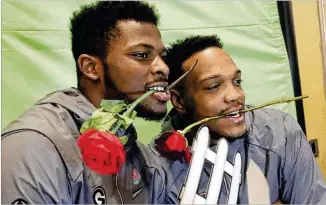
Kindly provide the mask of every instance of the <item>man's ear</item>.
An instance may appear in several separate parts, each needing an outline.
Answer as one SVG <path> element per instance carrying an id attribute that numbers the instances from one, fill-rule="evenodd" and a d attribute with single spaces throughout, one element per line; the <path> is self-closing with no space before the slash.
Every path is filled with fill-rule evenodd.
<path id="1" fill-rule="evenodd" d="M 78 68 L 83 74 L 83 75 L 92 80 L 99 80 L 100 78 L 103 66 L 101 61 L 99 58 L 85 54 L 81 54 L 78 58 Z"/>
<path id="2" fill-rule="evenodd" d="M 171 101 L 173 106 L 178 112 L 183 114 L 184 112 L 185 114 L 185 109 L 184 100 L 179 92 L 180 91 L 174 90 L 176 89 L 171 89 L 170 91 L 171 97 Z"/>

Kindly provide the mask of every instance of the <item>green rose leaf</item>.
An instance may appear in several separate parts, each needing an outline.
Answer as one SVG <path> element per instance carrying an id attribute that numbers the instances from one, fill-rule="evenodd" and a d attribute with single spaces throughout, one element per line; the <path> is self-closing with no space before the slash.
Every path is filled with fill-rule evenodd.
<path id="1" fill-rule="evenodd" d="M 128 116 L 125 115 L 115 114 L 115 118 L 120 120 L 122 121 L 122 125 L 125 130 L 128 129 L 128 128 L 133 122 L 137 114 L 137 112 L 136 111 L 132 111 Z"/>
<path id="2" fill-rule="evenodd" d="M 92 117 L 88 119 L 88 120 L 84 122 L 80 130 L 81 133 L 89 129 L 95 129 L 101 131 L 107 131 L 110 127 L 111 129 L 112 125 L 119 119 L 114 118 L 114 116 L 112 113 L 108 113 L 103 111 L 100 110 L 102 109 L 97 109 L 99 110 L 94 111 Z"/>
<path id="3" fill-rule="evenodd" d="M 102 99 L 101 104 L 100 104 L 104 111 L 114 113 L 118 113 L 124 110 L 127 106 L 123 100 L 103 100 Z"/>

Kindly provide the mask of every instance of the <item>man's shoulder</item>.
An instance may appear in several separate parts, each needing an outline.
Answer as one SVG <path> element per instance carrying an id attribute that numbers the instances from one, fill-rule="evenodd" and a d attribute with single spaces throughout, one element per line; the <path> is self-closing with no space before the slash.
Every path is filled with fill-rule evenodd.
<path id="1" fill-rule="evenodd" d="M 295 134 L 302 131 L 300 126 L 296 120 L 289 114 L 285 112 L 275 109 L 271 108 L 264 108 L 247 113 L 246 113 L 245 117 L 249 139 L 250 143 L 263 148 L 263 149 L 267 149 L 276 153 L 283 156 L 287 145 L 297 140 L 304 135 L 300 134 L 301 135 Z"/>
<path id="2" fill-rule="evenodd" d="M 263 129 L 267 127 L 274 129 L 277 129 L 284 128 L 290 124 L 298 124 L 295 118 L 288 113 L 285 112 L 277 109 L 271 108 L 262 108 L 260 109 L 249 112 L 248 111 L 245 115 L 245 119 L 246 125 L 250 127 L 249 128 L 253 129 L 254 125 L 256 128 L 262 127 Z M 255 126 L 259 125 L 258 127 Z"/>
<path id="3" fill-rule="evenodd" d="M 61 127 L 61 130 L 65 130 L 65 127 L 71 127 L 70 123 L 75 124 L 71 118 L 71 111 L 61 104 L 65 104 L 65 98 L 62 97 L 62 93 L 66 92 L 72 94 L 75 92 L 74 89 L 65 89 L 63 90 L 58 90 L 51 93 L 47 95 L 43 98 L 38 101 L 28 109 L 21 114 L 18 118 L 7 125 L 2 131 L 2 137 L 8 133 L 15 131 L 34 130 L 42 133 L 47 136 L 55 127 Z M 61 103 L 55 103 L 55 99 L 51 101 L 52 98 L 60 99 Z"/>
<path id="4" fill-rule="evenodd" d="M 69 172 L 72 179 L 75 180 L 83 169 L 82 163 L 80 163 L 80 155 L 75 138 L 80 135 L 78 126 L 74 117 L 66 108 L 57 104 L 48 103 L 40 104 L 36 104 L 22 114 L 19 118 L 8 125 L 1 133 L 2 141 L 6 141 L 8 142 L 14 140 L 11 138 L 22 138 L 20 145 L 22 147 L 29 147 L 30 150 L 37 151 L 36 147 L 41 146 L 42 143 L 52 147 L 51 150 L 62 158 Z M 30 143 L 29 139 L 31 140 L 38 137 L 41 140 L 37 140 L 33 143 Z M 20 148 L 14 146 L 13 150 Z"/>
<path id="5" fill-rule="evenodd" d="M 2 138 L 2 140 L 1 144 L 2 148 L 8 147 L 12 148 L 7 150 L 15 152 L 15 150 L 24 151 L 24 150 L 29 151 L 37 151 L 38 146 L 39 147 L 48 147 L 50 152 L 50 150 L 56 150 L 52 148 L 54 148 L 54 144 L 49 140 L 41 133 L 34 130 L 30 130 L 26 129 L 24 130 L 20 130 L 13 132 L 7 135 L 11 137 L 6 137 Z M 37 149 L 32 149 L 35 148 Z"/>
<path id="6" fill-rule="evenodd" d="M 20 116 L 15 120 L 10 123 L 3 129 L 1 134 L 2 138 L 8 136 L 13 132 L 22 132 L 29 131 L 33 130 L 33 131 L 42 133 L 45 135 L 49 132 L 56 123 L 60 117 L 60 115 L 58 111 L 58 107 L 55 106 L 50 104 L 46 104 L 42 105 L 34 105 L 30 108 L 27 110 Z M 43 133 L 43 131 L 41 130 L 46 130 L 47 133 Z"/>
<path id="7" fill-rule="evenodd" d="M 269 119 L 281 119 L 288 115 L 290 115 L 289 114 L 285 112 L 278 109 L 272 108 L 262 108 L 246 113 L 246 115 L 251 113 L 253 115 L 257 118 L 261 118 L 262 119 L 264 118 L 268 120 Z"/>
<path id="8" fill-rule="evenodd" d="M 10 123 L 2 130 L 1 135 L 2 140 L 9 138 L 17 138 L 21 137 L 20 142 L 27 145 L 34 146 L 32 145 L 38 146 L 42 142 L 48 142 L 53 145 L 55 145 L 52 139 L 53 137 L 60 136 L 60 133 L 56 132 L 57 129 L 64 130 L 70 126 L 65 124 L 65 119 L 66 121 L 67 116 L 63 116 L 62 113 L 69 114 L 67 110 L 64 108 L 54 104 L 49 103 L 41 104 L 36 103 L 28 109 L 15 120 Z M 45 99 L 49 96 L 61 91 L 56 91 L 49 94 L 42 99 Z M 39 139 L 34 142 L 33 139 Z M 37 102 L 41 102 L 41 100 Z"/>

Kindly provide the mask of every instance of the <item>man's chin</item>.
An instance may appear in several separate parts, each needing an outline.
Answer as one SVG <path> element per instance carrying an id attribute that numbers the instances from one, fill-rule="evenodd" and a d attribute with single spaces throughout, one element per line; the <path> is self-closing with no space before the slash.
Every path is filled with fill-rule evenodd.
<path id="1" fill-rule="evenodd" d="M 237 129 L 233 130 L 229 129 L 227 130 L 223 130 L 217 129 L 213 131 L 216 135 L 217 133 L 217 138 L 221 138 L 223 137 L 229 139 L 236 139 L 241 137 L 246 133 L 246 129 L 245 127 L 242 129 Z"/>
<path id="2" fill-rule="evenodd" d="M 230 139 L 236 139 L 242 137 L 246 132 L 246 130 L 242 130 L 244 131 L 233 132 L 229 132 L 221 133 L 222 135 L 220 136 Z"/>
<path id="3" fill-rule="evenodd" d="M 167 114 L 167 110 L 166 109 L 159 111 L 156 110 L 156 111 L 148 109 L 142 106 L 137 106 L 135 110 L 137 111 L 137 117 L 140 117 L 146 120 L 152 121 L 156 121 L 158 122 L 162 120 L 166 115 Z"/>

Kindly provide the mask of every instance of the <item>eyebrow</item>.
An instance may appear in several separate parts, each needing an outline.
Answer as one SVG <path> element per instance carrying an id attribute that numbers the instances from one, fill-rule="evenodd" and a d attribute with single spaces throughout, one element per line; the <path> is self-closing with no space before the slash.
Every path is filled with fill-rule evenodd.
<path id="1" fill-rule="evenodd" d="M 142 47 L 152 50 L 156 49 L 152 46 L 152 45 L 144 43 L 138 43 L 136 44 L 131 46 L 130 48 Z M 167 52 L 167 48 L 165 46 L 160 52 L 160 53 Z"/>
<path id="2" fill-rule="evenodd" d="M 208 80 L 215 78 L 221 78 L 221 75 L 210 75 L 212 76 L 208 76 L 204 78 L 200 79 L 199 83 L 201 83 Z M 234 73 L 234 76 L 238 74 L 241 74 L 242 73 L 241 70 L 237 69 Z"/>

